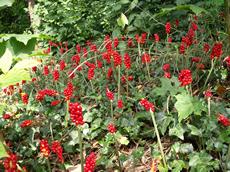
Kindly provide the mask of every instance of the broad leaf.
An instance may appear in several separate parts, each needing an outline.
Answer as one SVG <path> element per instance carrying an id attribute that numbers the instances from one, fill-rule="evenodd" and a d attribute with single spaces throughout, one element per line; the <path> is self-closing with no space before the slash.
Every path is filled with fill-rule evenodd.
<path id="1" fill-rule="evenodd" d="M 194 135 L 198 136 L 202 136 L 202 131 L 193 125 L 187 124 L 188 128 L 191 130 L 191 134 Z"/>
<path id="2" fill-rule="evenodd" d="M 7 157 L 8 155 L 5 148 L 3 144 L 3 140 L 1 137 L 0 142 L 0 159 L 4 157 Z"/>
<path id="3" fill-rule="evenodd" d="M 0 9 L 3 9 L 1 8 L 12 6 L 12 4 L 13 4 L 15 0 L 0 0 Z"/>
<path id="4" fill-rule="evenodd" d="M 7 48 L 5 51 L 5 53 L 3 55 L 0 59 L 0 68 L 4 74 L 5 73 L 8 72 L 12 64 L 12 58 L 13 60 L 12 55 L 12 54 L 10 50 Z"/>
<path id="5" fill-rule="evenodd" d="M 40 64 L 41 63 L 34 59 L 25 59 L 23 60 L 18 62 L 14 67 L 14 69 L 21 69 L 30 68 L 34 66 L 36 66 Z"/>
<path id="6" fill-rule="evenodd" d="M 126 26 L 124 25 L 128 25 L 128 20 L 126 16 L 122 13 L 121 14 L 121 15 L 117 20 L 118 25 L 122 27 L 123 28 Z"/>
<path id="7" fill-rule="evenodd" d="M 29 72 L 23 69 L 13 69 L 11 70 L 5 74 L 0 75 L 0 85 L 1 89 L 3 87 L 7 87 L 7 86 L 16 84 L 17 82 L 21 82 L 23 80 L 30 80 L 31 78 Z"/>
<path id="8" fill-rule="evenodd" d="M 175 108 L 176 108 L 178 112 L 179 122 L 180 122 L 184 119 L 185 119 L 190 115 L 191 115 L 194 109 L 193 103 L 193 99 L 190 95 L 186 94 L 180 94 L 176 96 L 175 96 L 177 100 L 177 102 L 175 104 Z"/>
<path id="9" fill-rule="evenodd" d="M 2 103 L 0 103 L 0 117 L 2 115 L 6 107 L 6 104 Z"/>
<path id="10" fill-rule="evenodd" d="M 182 140 L 184 140 L 184 135 L 183 135 L 185 132 L 184 128 L 180 125 L 182 124 L 179 124 L 173 128 L 172 127 L 169 131 L 169 135 L 172 136 L 176 136 Z"/>

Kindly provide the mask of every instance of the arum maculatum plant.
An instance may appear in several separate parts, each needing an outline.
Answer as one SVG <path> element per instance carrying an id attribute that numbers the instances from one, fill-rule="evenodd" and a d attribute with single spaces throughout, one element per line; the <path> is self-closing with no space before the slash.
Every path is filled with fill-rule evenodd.
<path id="1" fill-rule="evenodd" d="M 164 31 L 157 33 L 139 33 L 134 36 L 127 35 L 114 37 L 107 35 L 101 40 L 89 40 L 83 45 L 77 44 L 73 47 L 69 47 L 67 42 L 61 42 L 50 41 L 47 48 L 43 52 L 48 58 L 41 57 L 42 64 L 31 68 L 32 81 L 23 81 L 2 89 L 2 99 L 4 104 L 11 104 L 4 109 L 0 124 L 2 136 L 5 140 L 4 145 L 8 152 L 1 167 L 7 170 L 33 169 L 31 171 L 54 170 L 68 170 L 80 166 L 82 172 L 105 171 L 126 171 L 130 170 L 129 162 L 133 161 L 136 171 L 140 166 L 144 166 L 144 171 L 155 171 L 159 170 L 196 171 L 200 169 L 208 169 L 206 171 L 229 170 L 229 161 L 229 107 L 226 82 L 225 73 L 230 67 L 230 62 L 224 42 L 224 36 L 220 35 L 212 39 L 205 32 L 204 24 L 194 17 L 186 30 L 181 30 L 179 22 L 166 22 Z M 144 107 L 145 111 L 137 105 L 139 104 Z M 169 139 L 169 144 L 163 143 Z M 153 147 L 156 141 L 158 147 Z M 148 151 L 151 147 L 152 151 Z"/>

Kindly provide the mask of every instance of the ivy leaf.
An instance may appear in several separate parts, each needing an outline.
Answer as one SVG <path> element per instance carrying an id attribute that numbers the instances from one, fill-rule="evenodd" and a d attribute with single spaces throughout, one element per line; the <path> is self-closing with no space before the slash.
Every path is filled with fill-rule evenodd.
<path id="1" fill-rule="evenodd" d="M 121 14 L 121 15 L 117 20 L 118 25 L 122 27 L 123 28 L 126 26 L 124 25 L 128 25 L 128 20 L 126 16 L 122 13 Z"/>
<path id="2" fill-rule="evenodd" d="M 198 136 L 202 136 L 202 131 L 198 129 L 198 128 L 193 125 L 187 124 L 188 128 L 191 130 L 191 134 L 194 135 Z"/>
<path id="3" fill-rule="evenodd" d="M 2 115 L 6 107 L 6 104 L 2 103 L 0 103 L 0 117 Z"/>
<path id="4" fill-rule="evenodd" d="M 186 167 L 186 163 L 185 165 L 184 161 L 180 160 L 175 160 L 171 163 L 173 164 L 171 165 L 173 169 L 172 168 L 173 172 L 178 172 L 182 171 L 182 169 Z"/>
<path id="5" fill-rule="evenodd" d="M 184 128 L 180 125 L 182 124 L 179 124 L 173 128 L 172 127 L 169 131 L 169 135 L 171 136 L 175 135 L 173 136 L 176 136 L 182 140 L 184 140 L 184 135 L 183 135 L 185 132 Z"/>
<path id="6" fill-rule="evenodd" d="M 190 115 L 191 115 L 194 109 L 193 103 L 193 99 L 190 95 L 186 94 L 180 94 L 175 96 L 177 100 L 177 102 L 175 104 L 175 108 L 176 108 L 178 112 L 179 122 L 180 122 L 184 119 L 185 119 Z"/>
<path id="7" fill-rule="evenodd" d="M 124 145 L 128 145 L 129 143 L 129 142 L 128 138 L 124 136 L 117 132 L 115 136 L 117 141 L 121 144 Z"/>
<path id="8" fill-rule="evenodd" d="M 5 53 L 3 55 L 0 59 L 0 68 L 4 74 L 5 73 L 8 72 L 12 64 L 12 58 L 13 60 L 12 55 L 12 54 L 10 50 L 7 48 L 6 47 Z"/>
<path id="9" fill-rule="evenodd" d="M 0 3 L 0 9 L 1 9 L 8 6 L 8 7 L 11 6 L 13 5 L 11 4 L 13 4 L 15 0 L 1 0 Z"/>

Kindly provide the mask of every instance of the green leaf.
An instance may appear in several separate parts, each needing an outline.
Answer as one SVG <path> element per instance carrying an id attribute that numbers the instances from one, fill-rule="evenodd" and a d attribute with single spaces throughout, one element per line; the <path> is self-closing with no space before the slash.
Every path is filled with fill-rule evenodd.
<path id="1" fill-rule="evenodd" d="M 122 4 L 126 4 L 130 2 L 129 0 L 120 0 L 121 5 Z"/>
<path id="2" fill-rule="evenodd" d="M 40 64 L 41 63 L 34 59 L 25 59 L 23 60 L 18 62 L 14 67 L 14 69 L 23 69 L 30 68 L 34 66 L 36 66 Z"/>
<path id="3" fill-rule="evenodd" d="M 12 58 L 13 60 L 12 55 L 12 54 L 10 50 L 7 48 L 6 47 L 5 53 L 3 55 L 0 59 L 0 68 L 4 74 L 5 73 L 8 72 L 12 64 Z"/>
<path id="4" fill-rule="evenodd" d="M 122 27 L 123 28 L 126 26 L 124 25 L 128 25 L 128 20 L 126 16 L 122 13 L 121 14 L 121 15 L 117 20 L 118 25 Z"/>
<path id="5" fill-rule="evenodd" d="M 124 145 L 128 145 L 129 143 L 129 141 L 127 137 L 123 136 L 119 133 L 117 132 L 115 136 L 117 141 L 121 144 Z"/>
<path id="6" fill-rule="evenodd" d="M 6 107 L 6 104 L 2 103 L 0 103 L 0 117 L 2 115 Z"/>
<path id="7" fill-rule="evenodd" d="M 24 43 L 22 44 L 27 45 L 28 41 L 32 39 L 37 38 L 40 36 L 38 35 L 34 35 L 36 34 L 31 35 L 27 34 L 1 34 L 0 37 L 0 39 L 1 37 L 0 42 L 10 40 L 11 38 L 15 38 L 18 42 Z"/>
<path id="8" fill-rule="evenodd" d="M 182 169 L 186 167 L 186 165 L 184 161 L 180 160 L 175 160 L 171 163 L 173 164 L 171 165 L 173 169 L 171 170 L 174 172 L 178 172 L 182 171 Z"/>
<path id="9" fill-rule="evenodd" d="M 187 124 L 188 128 L 191 130 L 191 134 L 194 135 L 198 136 L 202 136 L 202 131 L 193 125 Z"/>
<path id="10" fill-rule="evenodd" d="M 1 8 L 12 6 L 12 4 L 13 4 L 15 0 L 0 0 L 0 9 L 3 9 Z"/>
<path id="11" fill-rule="evenodd" d="M 189 5 L 189 7 L 196 15 L 200 15 L 202 12 L 206 13 L 208 12 L 204 9 L 198 6 L 193 5 Z"/>
<path id="12" fill-rule="evenodd" d="M 5 74 L 0 75 L 0 88 L 10 86 L 8 85 L 13 85 L 17 83 L 17 82 L 21 82 L 23 80 L 31 80 L 31 78 L 29 72 L 23 69 L 14 69 L 14 68 Z"/>
<path id="13" fill-rule="evenodd" d="M 0 159 L 4 157 L 7 157 L 8 155 L 5 148 L 3 144 L 3 140 L 1 137 L 0 142 Z"/>
<path id="14" fill-rule="evenodd" d="M 184 140 L 184 135 L 183 135 L 185 132 L 184 128 L 180 125 L 182 124 L 179 124 L 173 128 L 172 127 L 169 131 L 169 135 L 172 136 L 176 136 L 182 140 Z"/>

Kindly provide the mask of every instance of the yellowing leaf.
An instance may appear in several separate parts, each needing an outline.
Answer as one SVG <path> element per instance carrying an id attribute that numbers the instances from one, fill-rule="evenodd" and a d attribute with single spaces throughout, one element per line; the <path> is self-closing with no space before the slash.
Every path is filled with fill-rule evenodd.
<path id="1" fill-rule="evenodd" d="M 12 55 L 11 51 L 7 48 L 6 48 L 5 52 L 1 58 L 0 59 L 0 68 L 4 74 L 5 73 L 8 72 L 12 64 Z"/>
<path id="2" fill-rule="evenodd" d="M 121 15 L 117 20 L 118 25 L 122 27 L 123 28 L 126 26 L 124 25 L 128 25 L 128 20 L 126 16 L 122 13 L 121 14 Z"/>
<path id="3" fill-rule="evenodd" d="M 30 68 L 34 66 L 36 66 L 40 64 L 41 63 L 34 59 L 24 59 L 26 60 L 19 61 L 14 67 L 14 69 L 21 69 Z"/>

